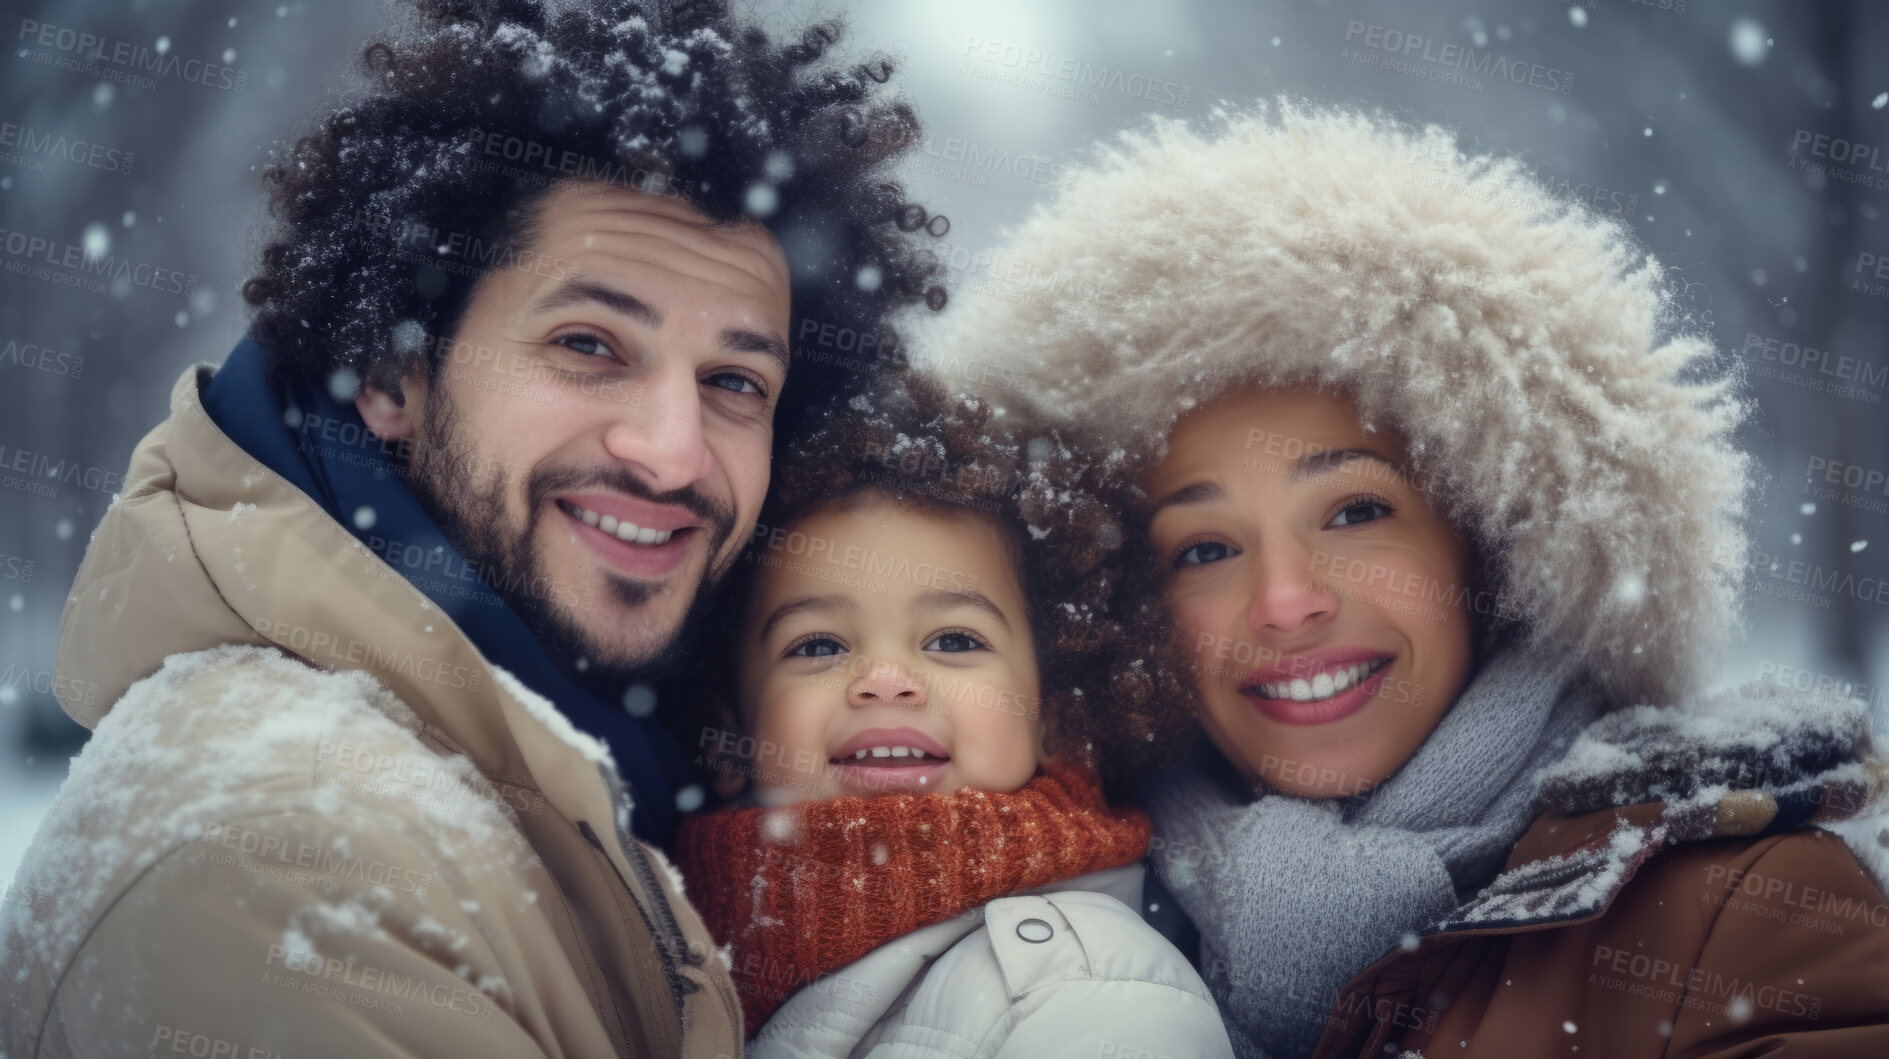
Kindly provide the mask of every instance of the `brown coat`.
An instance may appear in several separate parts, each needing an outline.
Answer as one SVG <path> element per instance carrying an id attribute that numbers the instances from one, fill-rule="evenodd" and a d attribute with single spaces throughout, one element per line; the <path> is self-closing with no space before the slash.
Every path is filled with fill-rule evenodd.
<path id="1" fill-rule="evenodd" d="M 730 979 L 662 855 L 628 835 L 628 811 L 597 743 L 575 732 L 547 702 L 493 666 L 436 606 L 308 498 L 225 437 L 201 408 L 195 368 L 173 390 L 171 415 L 136 447 L 122 494 L 93 536 L 62 622 L 58 666 L 61 705 L 95 731 L 46 817 L 0 911 L 0 1054 L 12 1059 L 111 1054 L 508 1057 L 739 1056 L 741 1015 Z"/>
<path id="2" fill-rule="evenodd" d="M 1829 785 L 1791 804 L 1748 790 L 1727 795 L 1705 812 L 1677 812 L 1661 801 L 1539 819 L 1518 844 L 1503 874 L 1409 951 L 1393 951 L 1359 974 L 1340 994 L 1315 1055 L 1319 1059 L 1405 1053 L 1485 1059 L 1550 1056 L 1615 1057 L 1889 1056 L 1889 901 L 1843 839 L 1810 823 L 1847 818 L 1862 804 L 1857 787 Z"/>

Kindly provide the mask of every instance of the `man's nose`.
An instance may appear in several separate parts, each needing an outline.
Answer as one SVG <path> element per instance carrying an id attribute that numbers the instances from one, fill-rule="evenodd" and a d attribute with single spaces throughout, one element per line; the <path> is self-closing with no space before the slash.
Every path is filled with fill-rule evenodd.
<path id="1" fill-rule="evenodd" d="M 704 408 L 698 382 L 691 372 L 676 370 L 647 375 L 633 383 L 605 436 L 606 452 L 626 465 L 655 493 L 671 493 L 701 480 L 711 473 L 714 458 L 706 442 L 703 420 Z"/>

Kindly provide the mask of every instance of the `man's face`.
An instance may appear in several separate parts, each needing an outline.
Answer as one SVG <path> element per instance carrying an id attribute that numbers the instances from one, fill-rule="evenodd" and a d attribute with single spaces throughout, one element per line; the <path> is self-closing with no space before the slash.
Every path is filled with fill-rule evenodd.
<path id="1" fill-rule="evenodd" d="M 627 674 L 668 652 L 706 587 L 726 573 L 752 529 L 768 483 L 773 412 L 788 366 L 789 273 L 779 244 L 760 226 L 720 227 L 678 200 L 602 185 L 571 183 L 542 201 L 533 244 L 481 280 L 453 339 L 439 353 L 435 372 L 418 369 L 404 382 L 404 407 L 380 391 L 366 390 L 357 402 L 371 429 L 384 437 L 412 436 L 407 483 L 468 558 L 506 583 L 493 585 L 566 666 L 595 678 Z"/>

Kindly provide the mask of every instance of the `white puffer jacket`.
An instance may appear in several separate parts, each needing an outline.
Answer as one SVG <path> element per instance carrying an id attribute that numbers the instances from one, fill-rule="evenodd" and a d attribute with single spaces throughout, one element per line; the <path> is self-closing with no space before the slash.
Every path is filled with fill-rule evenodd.
<path id="1" fill-rule="evenodd" d="M 792 996 L 764 1025 L 746 1053 L 756 1059 L 976 1057 L 995 1059 L 1185 1059 L 1232 1056 L 1231 1045 L 1211 996 L 1184 956 L 1138 916 L 1144 868 L 1138 863 L 1074 878 L 1022 895 L 1004 898 L 887 943 Z"/>

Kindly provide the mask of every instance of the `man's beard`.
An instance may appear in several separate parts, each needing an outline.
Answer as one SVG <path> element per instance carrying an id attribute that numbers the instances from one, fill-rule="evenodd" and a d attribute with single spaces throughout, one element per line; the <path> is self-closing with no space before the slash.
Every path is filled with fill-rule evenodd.
<path id="1" fill-rule="evenodd" d="M 688 657 L 688 647 L 711 611 L 712 588 L 734 567 L 733 558 L 706 571 L 676 629 L 653 652 L 628 658 L 603 645 L 586 630 L 575 607 L 551 598 L 554 582 L 543 570 L 538 547 L 548 496 L 581 487 L 596 487 L 687 510 L 701 520 L 711 564 L 734 529 L 732 508 L 690 489 L 655 494 L 621 467 L 591 470 L 544 470 L 529 474 L 526 491 L 527 526 L 518 534 L 506 522 L 508 480 L 501 463 L 483 477 L 478 470 L 490 462 L 472 449 L 461 411 L 448 395 L 442 375 L 435 376 L 421 421 L 413 459 L 402 467 L 402 478 L 462 556 L 478 570 L 495 572 L 487 584 L 525 621 L 553 661 L 571 679 L 596 694 L 614 701 L 632 681 L 656 679 L 674 672 Z M 635 612 L 663 593 L 664 589 L 606 573 L 606 591 L 624 608 Z"/>

